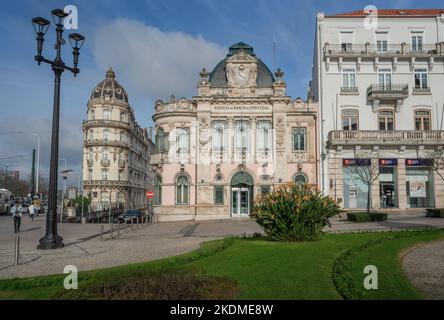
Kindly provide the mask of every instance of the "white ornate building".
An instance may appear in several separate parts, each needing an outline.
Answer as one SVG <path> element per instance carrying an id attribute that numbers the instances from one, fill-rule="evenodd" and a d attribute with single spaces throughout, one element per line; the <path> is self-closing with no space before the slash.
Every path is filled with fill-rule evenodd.
<path id="1" fill-rule="evenodd" d="M 320 131 L 319 153 L 321 157 L 320 181 L 323 191 L 341 200 L 345 208 L 366 208 L 368 188 L 351 172 L 350 167 L 372 165 L 379 168 L 379 175 L 372 188 L 372 208 L 396 209 L 444 207 L 444 182 L 433 169 L 430 153 L 444 148 L 444 89 L 444 9 L 379 10 L 372 18 L 363 10 L 330 16 L 319 13 L 317 17 L 314 54 L 312 90 L 315 101 L 319 103 Z"/>
<path id="2" fill-rule="evenodd" d="M 118 203 L 126 208 L 142 208 L 147 207 L 146 193 L 150 188 L 151 183 L 149 175 L 150 161 L 150 147 L 151 143 L 146 130 L 140 127 L 135 120 L 133 111 L 128 102 L 128 96 L 124 89 L 115 79 L 115 74 L 111 68 L 106 72 L 106 78 L 95 87 L 88 102 L 87 117 L 83 124 L 84 139 L 83 158 L 83 193 L 91 198 L 93 210 L 107 207 L 110 202 L 114 206 Z"/>
<path id="3" fill-rule="evenodd" d="M 283 79 L 283 72 L 279 70 L 273 75 L 268 68 L 255 54 L 252 47 L 244 43 L 231 46 L 228 54 L 209 75 L 204 68 L 200 74 L 201 78 L 197 86 L 198 94 L 191 99 L 171 97 L 171 101 L 156 101 L 154 117 L 155 127 L 155 149 L 150 160 L 154 169 L 154 211 L 157 221 L 216 219 L 248 216 L 251 212 L 253 200 L 256 195 L 269 192 L 274 186 L 293 180 L 299 183 L 317 184 L 318 150 L 317 145 L 317 105 L 310 100 L 305 102 L 299 98 L 293 101 L 286 94 L 286 84 Z"/>

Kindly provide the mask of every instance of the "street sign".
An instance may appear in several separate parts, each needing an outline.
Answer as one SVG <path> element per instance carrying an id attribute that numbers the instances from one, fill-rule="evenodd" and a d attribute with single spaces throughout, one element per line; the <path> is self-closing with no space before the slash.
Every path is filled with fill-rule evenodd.
<path id="1" fill-rule="evenodd" d="M 154 192 L 152 191 L 148 191 L 146 194 L 148 199 L 152 199 L 154 196 Z"/>

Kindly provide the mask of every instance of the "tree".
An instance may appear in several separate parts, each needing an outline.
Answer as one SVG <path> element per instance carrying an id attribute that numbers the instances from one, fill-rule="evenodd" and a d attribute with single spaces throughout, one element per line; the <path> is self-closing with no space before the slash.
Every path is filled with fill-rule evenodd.
<path id="1" fill-rule="evenodd" d="M 431 164 L 433 169 L 441 178 L 444 182 L 444 149 L 443 149 L 435 151 L 431 152 L 430 152 L 426 154 L 426 157 L 433 160 L 433 164 Z"/>
<path id="2" fill-rule="evenodd" d="M 352 177 L 355 177 L 360 180 L 363 184 L 367 186 L 368 190 L 367 201 L 367 213 L 370 213 L 372 196 L 371 198 L 372 187 L 375 182 L 379 177 L 379 167 L 376 159 L 355 159 L 355 163 L 352 165 L 347 167 L 347 169 L 350 173 Z"/>

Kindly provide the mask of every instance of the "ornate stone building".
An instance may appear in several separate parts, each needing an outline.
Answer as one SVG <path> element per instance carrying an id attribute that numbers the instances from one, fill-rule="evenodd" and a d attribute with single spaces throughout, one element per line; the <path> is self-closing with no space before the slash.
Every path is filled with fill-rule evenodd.
<path id="1" fill-rule="evenodd" d="M 93 210 L 107 207 L 110 202 L 114 206 L 118 203 L 126 208 L 143 208 L 147 206 L 146 193 L 150 184 L 149 172 L 150 164 L 150 147 L 151 143 L 146 130 L 140 127 L 135 120 L 133 111 L 128 101 L 128 95 L 122 86 L 116 81 L 114 71 L 110 68 L 106 74 L 106 78 L 95 87 L 88 102 L 87 119 L 83 124 L 84 139 L 83 160 L 83 184 L 84 194 L 91 197 Z"/>
<path id="2" fill-rule="evenodd" d="M 301 183 L 317 184 L 318 158 L 316 142 L 317 122 L 317 106 L 309 99 L 306 103 L 299 98 L 293 101 L 287 94 L 283 71 L 279 70 L 273 75 L 268 68 L 255 54 L 252 47 L 244 43 L 239 43 L 230 47 L 227 57 L 220 62 L 209 75 L 204 68 L 197 86 L 198 94 L 189 100 L 184 98 L 178 99 L 172 96 L 170 101 L 156 101 L 154 117 L 155 127 L 155 148 L 151 160 L 154 171 L 154 211 L 157 221 L 217 219 L 247 216 L 251 213 L 253 200 L 256 195 L 269 192 L 275 186 L 292 180 Z"/>

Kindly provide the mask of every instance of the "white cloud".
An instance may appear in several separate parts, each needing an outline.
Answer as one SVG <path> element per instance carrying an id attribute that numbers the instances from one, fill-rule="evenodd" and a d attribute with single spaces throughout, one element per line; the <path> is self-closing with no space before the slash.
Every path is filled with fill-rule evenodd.
<path id="1" fill-rule="evenodd" d="M 104 69 L 111 66 L 116 70 L 118 79 L 121 79 L 130 96 L 147 97 L 154 99 L 166 99 L 172 94 L 188 97 L 196 93 L 196 85 L 199 71 L 204 67 L 211 70 L 226 54 L 227 50 L 218 44 L 207 41 L 201 36 L 196 37 L 180 32 L 164 32 L 155 27 L 149 26 L 141 22 L 125 19 L 117 19 L 100 28 L 95 36 L 93 53 L 97 64 Z"/>

